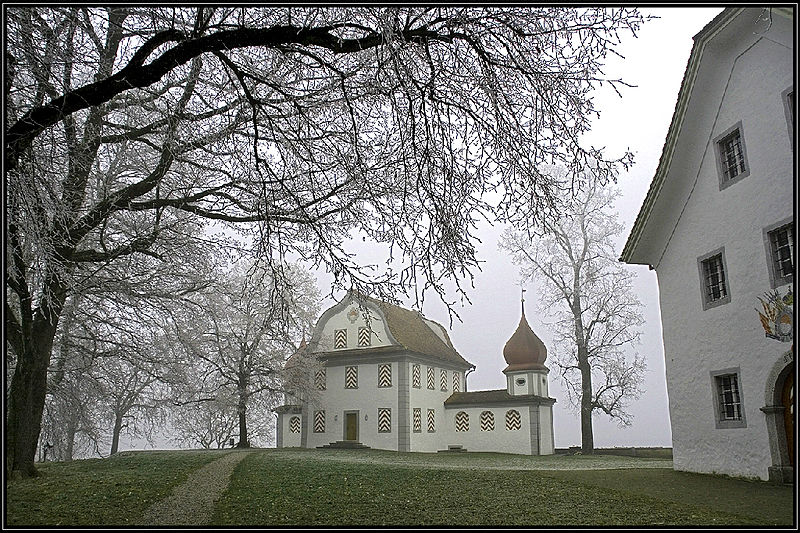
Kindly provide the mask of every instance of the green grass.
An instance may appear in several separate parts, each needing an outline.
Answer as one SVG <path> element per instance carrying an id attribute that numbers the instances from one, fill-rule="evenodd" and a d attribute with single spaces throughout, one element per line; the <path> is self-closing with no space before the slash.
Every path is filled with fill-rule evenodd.
<path id="1" fill-rule="evenodd" d="M 792 524 L 792 487 L 778 487 L 765 483 L 747 482 L 716 476 L 692 475 L 686 491 L 687 475 L 667 468 L 631 468 L 640 459 L 615 457 L 555 457 L 535 458 L 488 454 L 426 455 L 368 451 L 302 451 L 252 454 L 236 467 L 229 490 L 218 504 L 212 523 L 235 525 L 401 525 L 482 525 L 486 526 L 585 525 L 757 525 Z M 721 507 L 717 501 L 697 497 L 700 491 L 733 491 Z M 503 460 L 532 467 L 559 466 L 561 470 L 501 470 Z M 578 470 L 573 466 L 599 466 L 605 470 Z M 763 509 L 757 507 L 765 501 L 771 502 Z M 629 465 L 617 470 L 613 465 Z"/>
<path id="2" fill-rule="evenodd" d="M 256 450 L 235 467 L 230 486 L 215 507 L 212 525 L 336 526 L 359 525 L 480 525 L 484 526 L 613 525 L 665 526 L 740 525 L 760 526 L 792 525 L 794 494 L 790 486 L 673 471 L 669 459 L 614 456 L 559 456 L 534 457 L 487 453 L 418 454 L 370 450 Z M 134 525 L 147 507 L 165 496 L 193 470 L 221 456 L 219 452 L 183 451 L 125 453 L 111 458 L 39 465 L 41 477 L 7 482 L 7 525 Z"/>
<path id="3" fill-rule="evenodd" d="M 8 481 L 6 495 L 6 522 L 8 526 L 29 525 L 126 525 L 132 523 L 151 504 L 167 496 L 175 485 L 184 481 L 191 471 L 220 457 L 219 452 L 181 451 L 154 451 L 150 452 L 127 452 L 105 459 L 91 459 L 68 462 L 51 462 L 36 465 L 41 475 L 35 478 Z"/>

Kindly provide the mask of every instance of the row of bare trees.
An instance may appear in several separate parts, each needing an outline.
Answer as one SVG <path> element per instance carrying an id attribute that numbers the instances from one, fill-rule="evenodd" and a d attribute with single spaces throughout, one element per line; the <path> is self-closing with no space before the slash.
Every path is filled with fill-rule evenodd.
<path id="1" fill-rule="evenodd" d="M 460 283 L 476 269 L 474 222 L 479 217 L 535 226 L 557 211 L 565 192 L 581 186 L 580 180 L 559 180 L 538 170 L 543 163 L 563 163 L 575 177 L 592 161 L 591 172 L 604 182 L 632 161 L 630 153 L 608 158 L 580 141 L 596 111 L 589 93 L 600 84 L 625 85 L 602 75 L 603 61 L 625 35 L 636 31 L 644 19 L 635 9 L 536 7 L 477 8 L 461 7 L 144 7 L 7 6 L 5 13 L 5 103 L 6 277 L 5 327 L 7 352 L 6 471 L 35 476 L 34 458 L 40 434 L 59 325 L 73 299 L 90 310 L 93 291 L 139 290 L 139 282 L 164 271 L 170 276 L 204 259 L 203 246 L 222 250 L 245 243 L 275 280 L 286 280 L 282 267 L 291 256 L 333 273 L 332 291 L 343 288 L 390 299 L 401 291 L 433 291 L 445 299 L 444 287 L 452 280 L 463 297 Z M 383 244 L 404 269 L 390 274 L 359 264 L 346 245 L 354 235 Z M 177 275 L 154 286 L 175 296 L 189 290 L 194 278 Z M 111 355 L 113 337 L 97 348 Z"/>

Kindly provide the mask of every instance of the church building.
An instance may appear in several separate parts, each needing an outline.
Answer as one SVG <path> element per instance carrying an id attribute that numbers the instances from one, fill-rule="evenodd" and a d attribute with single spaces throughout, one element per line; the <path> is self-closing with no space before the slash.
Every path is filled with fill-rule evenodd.
<path id="1" fill-rule="evenodd" d="M 323 313 L 316 325 L 311 338 L 286 362 L 287 376 L 294 376 L 285 404 L 277 408 L 277 447 L 363 447 L 401 451 L 428 452 L 459 450 L 537 455 L 554 454 L 552 406 L 556 400 L 548 396 L 548 368 L 544 365 L 547 349 L 527 323 L 523 308 L 519 326 L 504 347 L 506 388 L 498 390 L 467 391 L 467 375 L 476 368 L 459 354 L 443 326 L 424 317 L 421 313 L 377 300 L 349 293 L 344 299 Z"/>

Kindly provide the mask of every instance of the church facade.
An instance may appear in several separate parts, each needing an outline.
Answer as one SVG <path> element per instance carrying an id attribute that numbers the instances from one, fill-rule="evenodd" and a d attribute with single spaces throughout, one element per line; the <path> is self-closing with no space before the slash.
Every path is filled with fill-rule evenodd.
<path id="1" fill-rule="evenodd" d="M 415 311 L 351 293 L 320 316 L 309 342 L 287 361 L 287 368 L 308 385 L 285 396 L 286 403 L 277 408 L 277 447 L 365 447 L 399 451 L 434 452 L 454 449 L 534 455 L 552 454 L 554 450 L 552 407 L 555 400 L 548 396 L 548 370 L 544 365 L 547 349 L 530 328 L 523 313 L 517 330 L 504 348 L 507 388 L 498 390 L 467 391 L 467 376 L 475 367 L 461 356 L 453 345 L 445 328 Z"/>

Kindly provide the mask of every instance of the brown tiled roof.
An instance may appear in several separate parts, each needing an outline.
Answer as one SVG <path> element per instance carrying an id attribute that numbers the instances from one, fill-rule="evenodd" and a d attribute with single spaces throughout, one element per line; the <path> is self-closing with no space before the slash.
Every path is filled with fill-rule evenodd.
<path id="1" fill-rule="evenodd" d="M 510 395 L 505 388 L 498 390 L 491 390 L 453 393 L 444 403 L 445 407 L 496 404 L 516 403 L 527 404 L 555 403 L 555 399 L 534 395 Z"/>
<path id="2" fill-rule="evenodd" d="M 446 332 L 442 329 L 447 341 L 443 341 L 431 328 L 425 321 L 419 312 L 410 310 L 385 302 L 369 298 L 370 302 L 378 306 L 386 318 L 386 323 L 394 339 L 409 351 L 431 356 L 446 361 L 470 367 L 474 366 L 463 358 L 454 348 Z"/>

